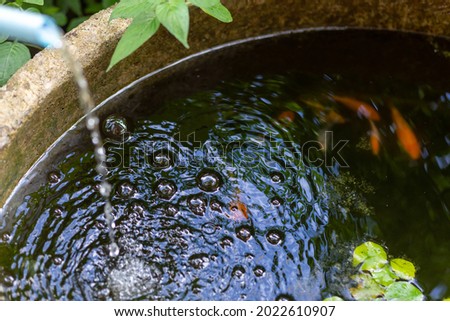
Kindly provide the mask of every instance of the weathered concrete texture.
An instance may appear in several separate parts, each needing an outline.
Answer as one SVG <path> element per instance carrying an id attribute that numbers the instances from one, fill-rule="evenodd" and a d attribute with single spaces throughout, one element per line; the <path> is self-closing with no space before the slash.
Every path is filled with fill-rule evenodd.
<path id="1" fill-rule="evenodd" d="M 71 32 L 66 37 L 84 68 L 96 102 L 100 102 L 124 86 L 146 74 L 188 55 L 230 41 L 290 29 L 329 26 L 346 26 L 397 29 L 417 31 L 440 35 L 450 35 L 450 3 L 446 0 L 393 1 L 389 0 L 317 0 L 313 1 L 299 0 L 229 0 L 224 2 L 235 16 L 232 24 L 221 24 L 194 7 L 191 11 L 191 30 L 189 40 L 192 49 L 187 50 L 163 29 L 134 54 L 107 73 L 105 71 L 113 51 L 128 22 L 116 20 L 108 23 L 111 10 L 102 11 Z M 58 52 L 51 50 L 44 50 L 18 72 L 0 92 L 0 205 L 4 202 L 7 196 L 23 174 L 54 140 L 70 127 L 82 114 L 77 102 L 77 92 L 68 70 Z"/>

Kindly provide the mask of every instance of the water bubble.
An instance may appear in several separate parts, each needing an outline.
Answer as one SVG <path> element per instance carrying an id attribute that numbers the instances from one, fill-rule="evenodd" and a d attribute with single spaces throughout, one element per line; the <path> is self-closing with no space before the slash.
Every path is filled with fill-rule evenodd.
<path id="1" fill-rule="evenodd" d="M 211 222 L 206 222 L 208 223 L 203 224 L 202 229 L 203 233 L 208 234 L 206 235 L 211 235 L 215 233 L 216 229 L 216 228 L 215 224 Z"/>
<path id="2" fill-rule="evenodd" d="M 243 241 L 246 242 L 251 238 L 252 234 L 252 228 L 248 226 L 241 226 L 236 229 L 236 236 Z"/>
<path id="3" fill-rule="evenodd" d="M 256 266 L 253 271 L 255 276 L 258 277 L 263 277 L 265 274 L 265 268 L 261 266 Z"/>
<path id="4" fill-rule="evenodd" d="M 118 256 L 120 254 L 120 250 L 118 246 L 115 242 L 114 242 L 110 244 L 109 249 L 109 256 L 113 258 Z"/>
<path id="5" fill-rule="evenodd" d="M 245 257 L 247 260 L 248 261 L 252 261 L 254 259 L 254 255 L 250 253 L 247 253 L 245 256 Z"/>
<path id="6" fill-rule="evenodd" d="M 55 171 L 53 171 L 49 173 L 48 172 L 47 179 L 50 184 L 55 184 L 59 182 L 60 182 L 61 178 L 61 174 Z"/>
<path id="7" fill-rule="evenodd" d="M 245 275 L 245 271 L 244 267 L 240 266 L 235 266 L 232 272 L 232 276 L 238 279 L 243 279 L 244 275 Z"/>
<path id="8" fill-rule="evenodd" d="M 117 189 L 117 193 L 118 193 L 120 197 L 125 198 L 130 198 L 136 193 L 136 189 L 135 188 L 131 183 L 127 182 L 124 182 L 120 184 Z"/>
<path id="9" fill-rule="evenodd" d="M 289 295 L 283 294 L 281 295 L 280 295 L 274 300 L 279 301 L 294 301 L 293 297 Z"/>
<path id="10" fill-rule="evenodd" d="M 266 236 L 267 241 L 271 244 L 273 245 L 277 245 L 281 243 L 282 242 L 284 237 L 283 233 L 277 230 L 269 230 Z"/>
<path id="11" fill-rule="evenodd" d="M 162 198 L 168 200 L 172 198 L 175 194 L 177 191 L 177 186 L 172 181 L 166 180 L 162 180 L 157 183 L 156 187 L 156 191 L 160 198 Z"/>
<path id="12" fill-rule="evenodd" d="M 282 199 L 278 197 L 273 197 L 270 201 L 272 205 L 277 207 L 281 205 L 282 205 Z"/>
<path id="13" fill-rule="evenodd" d="M 206 203 L 205 199 L 198 195 L 197 195 L 190 197 L 188 200 L 188 205 L 190 209 L 194 214 L 199 215 L 204 215 L 204 214 L 206 210 Z"/>
<path id="14" fill-rule="evenodd" d="M 284 175 L 279 172 L 274 172 L 270 174 L 271 178 L 271 179 L 273 183 L 282 183 L 284 180 Z"/>
<path id="15" fill-rule="evenodd" d="M 189 259 L 189 263 L 193 268 L 198 269 L 202 269 L 208 266 L 210 261 L 207 255 L 203 253 L 199 253 L 201 254 L 196 254 L 191 256 Z"/>
<path id="16" fill-rule="evenodd" d="M 110 138 L 115 140 L 120 139 L 125 136 L 128 131 L 128 126 L 127 121 L 124 117 L 117 115 L 111 115 L 107 117 L 103 123 L 103 132 L 106 137 Z"/>
<path id="17" fill-rule="evenodd" d="M 220 242 L 220 246 L 223 248 L 230 247 L 233 245 L 233 239 L 230 237 L 224 237 Z"/>
<path id="18" fill-rule="evenodd" d="M 203 170 L 197 175 L 196 180 L 198 187 L 204 191 L 209 192 L 214 192 L 218 190 L 222 184 L 222 180 L 219 173 L 216 172 L 212 170 Z"/>
<path id="19" fill-rule="evenodd" d="M 210 203 L 210 206 L 211 210 L 218 212 L 222 212 L 222 206 L 220 202 L 216 200 L 212 200 Z"/>
<path id="20" fill-rule="evenodd" d="M 1 240 L 6 243 L 7 241 L 8 243 L 11 238 L 10 234 L 6 233 L 4 233 L 3 235 L 2 233 Z"/>
<path id="21" fill-rule="evenodd" d="M 174 155 L 169 150 L 165 149 L 161 149 L 154 152 L 152 156 L 151 163 L 153 167 L 160 169 L 166 169 L 171 168 L 174 164 Z"/>
<path id="22" fill-rule="evenodd" d="M 164 213 L 168 216 L 172 217 L 177 216 L 175 215 L 179 213 L 179 210 L 177 206 L 170 204 L 165 208 Z"/>
<path id="23" fill-rule="evenodd" d="M 129 208 L 129 210 L 133 213 L 138 214 L 136 215 L 142 216 L 145 210 L 144 206 L 141 203 L 137 202 L 132 202 Z"/>
<path id="24" fill-rule="evenodd" d="M 58 256 L 57 256 L 53 258 L 53 263 L 56 265 L 61 265 L 63 262 L 63 258 L 62 258 Z"/>

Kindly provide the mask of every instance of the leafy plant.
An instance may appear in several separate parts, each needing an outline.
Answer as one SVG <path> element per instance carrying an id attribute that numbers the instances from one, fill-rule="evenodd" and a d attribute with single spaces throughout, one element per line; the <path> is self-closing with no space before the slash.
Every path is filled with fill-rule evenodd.
<path id="1" fill-rule="evenodd" d="M 415 266 L 410 262 L 400 258 L 396 258 L 389 260 L 385 249 L 380 245 L 373 242 L 366 242 L 354 248 L 353 257 L 353 266 L 358 268 L 358 272 L 351 277 L 357 284 L 349 289 L 352 296 L 355 300 L 419 301 L 425 298 L 420 289 L 415 286 Z M 333 296 L 324 300 L 339 300 L 339 297 Z"/>
<path id="2" fill-rule="evenodd" d="M 189 24 L 189 7 L 194 6 L 199 8 L 207 14 L 223 22 L 228 23 L 232 21 L 232 16 L 226 7 L 221 4 L 220 0 L 191 0 L 187 1 L 183 0 L 121 0 L 119 4 L 115 7 L 111 15 L 110 20 L 121 18 L 131 19 L 132 21 L 120 40 L 115 50 L 108 68 L 108 71 L 119 62 L 130 55 L 155 34 L 161 25 L 162 25 L 178 40 L 187 48 L 189 48 L 188 42 Z"/>

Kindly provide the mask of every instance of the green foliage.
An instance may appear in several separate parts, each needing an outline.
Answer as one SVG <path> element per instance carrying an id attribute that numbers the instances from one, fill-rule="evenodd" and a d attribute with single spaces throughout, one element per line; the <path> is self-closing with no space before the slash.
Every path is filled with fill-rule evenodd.
<path id="1" fill-rule="evenodd" d="M 416 269 L 412 263 L 404 259 L 396 258 L 388 261 L 386 252 L 383 247 L 373 242 L 366 242 L 356 247 L 353 253 L 353 266 L 359 266 L 359 272 L 351 278 L 358 284 L 354 287 L 350 288 L 350 292 L 355 300 L 399 300 L 403 301 L 416 300 L 424 300 L 423 294 L 413 283 Z"/>
<path id="2" fill-rule="evenodd" d="M 111 15 L 110 20 L 119 18 L 132 19 L 132 22 L 121 38 L 109 65 L 108 70 L 132 53 L 145 42 L 155 34 L 161 24 L 178 40 L 187 48 L 189 48 L 188 42 L 189 24 L 189 6 L 194 6 L 198 7 L 206 13 L 219 20 L 227 23 L 232 21 L 231 15 L 227 8 L 223 6 L 219 0 L 192 0 L 188 1 L 182 0 L 121 0 L 119 4 L 115 7 Z"/>

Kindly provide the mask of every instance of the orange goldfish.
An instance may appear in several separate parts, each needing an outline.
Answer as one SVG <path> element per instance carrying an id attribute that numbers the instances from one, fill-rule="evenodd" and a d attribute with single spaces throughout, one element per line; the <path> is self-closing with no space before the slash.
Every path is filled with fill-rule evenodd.
<path id="1" fill-rule="evenodd" d="M 342 124 L 346 122 L 346 119 L 341 115 L 336 112 L 337 111 L 331 110 L 326 116 L 325 120 L 327 123 L 336 124 Z"/>
<path id="2" fill-rule="evenodd" d="M 288 123 L 292 123 L 294 121 L 295 117 L 295 113 L 292 111 L 288 110 L 280 113 L 277 118 L 280 121 Z"/>
<path id="3" fill-rule="evenodd" d="M 332 96 L 332 97 L 335 101 L 340 103 L 349 109 L 370 120 L 377 121 L 381 120 L 380 119 L 379 113 L 370 105 L 363 102 L 350 97 L 338 96 Z"/>
<path id="4" fill-rule="evenodd" d="M 406 121 L 395 107 L 391 107 L 391 112 L 392 118 L 396 128 L 396 133 L 399 141 L 402 146 L 412 159 L 418 159 L 420 156 L 420 144 L 414 133 L 411 128 Z"/>
<path id="5" fill-rule="evenodd" d="M 249 219 L 248 218 L 248 213 L 246 205 L 238 200 L 234 201 L 232 201 L 229 206 L 231 213 L 231 218 L 235 220 Z"/>
<path id="6" fill-rule="evenodd" d="M 373 121 L 370 120 L 371 129 L 370 132 L 370 140 L 372 148 L 372 151 L 374 155 L 378 155 L 379 154 L 381 138 L 380 139 L 380 134 L 378 130 Z"/>

